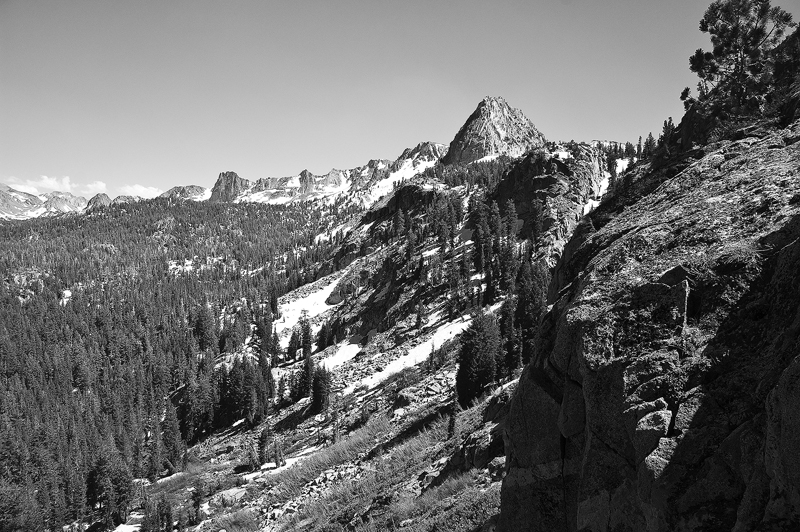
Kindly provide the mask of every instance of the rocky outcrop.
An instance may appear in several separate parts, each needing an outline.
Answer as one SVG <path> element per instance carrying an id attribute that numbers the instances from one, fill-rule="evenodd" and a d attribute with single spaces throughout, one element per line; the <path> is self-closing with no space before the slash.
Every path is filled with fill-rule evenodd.
<path id="1" fill-rule="evenodd" d="M 109 206 L 112 202 L 111 198 L 107 194 L 103 193 L 99 193 L 94 196 L 88 201 L 87 208 L 90 209 L 103 206 Z"/>
<path id="2" fill-rule="evenodd" d="M 600 206 L 566 246 L 551 287 L 552 305 L 537 334 L 534 357 L 524 371 L 506 419 L 505 443 L 507 472 L 503 485 L 499 530 L 595 531 L 800 530 L 800 417 L 797 413 L 800 384 L 800 200 L 800 121 L 789 128 L 708 145 L 674 176 L 665 168 L 646 178 L 661 182 L 653 191 L 614 215 Z"/>
<path id="3" fill-rule="evenodd" d="M 403 166 L 405 161 L 411 161 L 414 166 L 419 166 L 423 163 L 428 162 L 436 162 L 446 155 L 449 146 L 443 144 L 432 142 L 422 142 L 415 147 L 405 149 L 401 155 L 392 164 L 390 169 L 394 172 L 400 170 Z"/>
<path id="4" fill-rule="evenodd" d="M 585 144 L 573 144 L 567 152 L 571 156 L 564 161 L 544 150 L 538 150 L 527 155 L 512 166 L 499 184 L 493 197 L 501 206 L 510 200 L 514 202 L 518 217 L 523 223 L 520 232 L 522 236 L 536 242 L 537 258 L 542 260 L 551 268 L 555 266 L 566 244 L 582 217 L 585 207 L 590 200 L 599 197 L 605 179 L 603 170 L 602 155 L 599 150 Z"/>
<path id="5" fill-rule="evenodd" d="M 139 196 L 125 195 L 120 195 L 115 198 L 112 202 L 113 205 L 118 205 L 128 203 L 137 203 L 143 200 L 143 198 Z"/>
<path id="6" fill-rule="evenodd" d="M 210 192 L 204 187 L 193 185 L 187 186 L 176 186 L 161 194 L 159 197 L 181 200 L 187 200 L 200 201 L 207 198 Z"/>
<path id="7" fill-rule="evenodd" d="M 231 202 L 238 198 L 241 194 L 250 188 L 250 181 L 239 177 L 235 172 L 228 171 L 220 173 L 212 191 L 209 201 L 214 202 Z"/>
<path id="8" fill-rule="evenodd" d="M 461 128 L 449 146 L 447 153 L 442 160 L 443 164 L 468 163 L 493 155 L 506 155 L 517 158 L 533 148 L 542 147 L 545 143 L 544 137 L 527 117 L 518 109 L 512 108 L 502 97 L 486 97 L 481 101 L 476 109 Z"/>

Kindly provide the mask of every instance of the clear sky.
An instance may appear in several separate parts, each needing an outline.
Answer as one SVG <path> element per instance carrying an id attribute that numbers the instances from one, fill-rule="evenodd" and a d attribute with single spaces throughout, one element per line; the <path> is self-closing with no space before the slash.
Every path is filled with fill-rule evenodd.
<path id="1" fill-rule="evenodd" d="M 222 1 L 190 0 L 0 0 L 0 181 L 31 191 L 65 190 L 89 196 L 97 192 L 150 196 L 176 185 L 212 186 L 219 172 L 231 170 L 248 179 L 293 175 L 306 168 L 315 173 L 361 165 L 374 158 L 395 159 L 404 149 L 426 140 L 448 143 L 484 95 L 499 95 L 524 112 L 549 140 L 634 140 L 652 130 L 657 136 L 664 118 L 681 116 L 680 90 L 697 82 L 688 69 L 688 56 L 698 47 L 708 48 L 708 37 L 698 31 L 698 23 L 710 0 L 515 0 L 489 1 L 286 0 Z M 789 0 L 774 2 L 798 16 L 800 9 Z"/>

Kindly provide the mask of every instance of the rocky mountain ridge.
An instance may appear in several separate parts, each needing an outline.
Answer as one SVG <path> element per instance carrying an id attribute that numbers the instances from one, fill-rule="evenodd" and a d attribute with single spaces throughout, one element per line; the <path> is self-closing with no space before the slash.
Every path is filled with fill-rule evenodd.
<path id="1" fill-rule="evenodd" d="M 520 157 L 532 149 L 543 147 L 545 138 L 521 111 L 511 107 L 502 97 L 485 97 L 456 135 L 449 146 L 432 142 L 422 142 L 415 147 L 406 149 L 396 160 L 375 159 L 362 166 L 345 170 L 333 169 L 324 175 L 315 175 L 305 169 L 295 176 L 262 178 L 252 181 L 241 177 L 233 171 L 221 172 L 211 190 L 197 185 L 177 186 L 161 194 L 162 197 L 178 200 L 224 202 L 250 202 L 279 204 L 296 201 L 322 200 L 331 201 L 341 197 L 367 207 L 390 192 L 394 186 L 440 161 L 444 164 L 466 164 L 486 158 L 503 155 L 515 158 Z M 67 193 L 55 192 L 38 196 L 27 194 L 6 187 L 0 190 L 0 219 L 23 219 L 66 212 L 81 212 L 89 206 L 95 207 L 108 204 L 106 194 L 99 194 L 90 200 Z M 115 204 L 139 200 L 132 196 L 121 196 L 109 202 Z"/>
<path id="2" fill-rule="evenodd" d="M 0 182 L 0 219 L 20 219 L 57 214 L 80 212 L 86 208 L 88 202 L 85 198 L 66 192 L 51 192 L 39 195 L 35 195 L 16 190 Z"/>
<path id="3" fill-rule="evenodd" d="M 407 148 L 395 161 L 383 160 L 370 160 L 366 165 L 346 170 L 333 169 L 326 174 L 316 175 L 306 170 L 301 171 L 298 175 L 278 178 L 263 178 L 252 182 L 239 176 L 234 172 L 222 172 L 211 191 L 210 202 L 252 202 L 278 204 L 294 201 L 328 200 L 346 196 L 361 200 L 368 205 L 376 199 L 390 191 L 394 184 L 415 174 L 436 163 L 446 152 L 446 146 L 431 142 L 423 142 L 413 148 Z"/>

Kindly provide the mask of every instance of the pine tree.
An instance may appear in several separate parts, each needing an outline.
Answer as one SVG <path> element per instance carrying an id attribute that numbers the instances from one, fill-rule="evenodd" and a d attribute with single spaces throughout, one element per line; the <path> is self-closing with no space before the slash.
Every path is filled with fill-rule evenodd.
<path id="1" fill-rule="evenodd" d="M 490 209 L 490 229 L 492 236 L 492 250 L 493 256 L 500 256 L 502 243 L 505 236 L 504 225 L 499 211 L 499 207 L 496 201 L 492 201 Z"/>
<path id="2" fill-rule="evenodd" d="M 769 0 L 716 0 L 709 6 L 700 22 L 700 30 L 710 35 L 713 50 L 709 53 L 699 48 L 690 58 L 690 70 L 699 76 L 702 94 L 714 96 L 722 100 L 729 100 L 729 106 L 735 109 L 742 108 L 757 109 L 771 81 L 771 52 L 781 41 L 787 29 L 794 26 L 791 14 L 778 7 L 772 7 Z M 682 99 L 687 100 L 690 92 L 685 88 Z"/>
<path id="3" fill-rule="evenodd" d="M 398 208 L 394 215 L 393 222 L 393 232 L 395 237 L 398 238 L 404 234 L 406 230 L 405 221 L 405 214 L 402 210 Z"/>
<path id="4" fill-rule="evenodd" d="M 515 326 L 516 302 L 516 297 L 510 295 L 503 304 L 499 323 L 502 340 L 502 347 L 497 365 L 497 377 L 498 379 L 506 375 L 511 375 L 518 366 L 518 362 L 521 358 L 521 347 L 517 329 Z"/>
<path id="5" fill-rule="evenodd" d="M 310 320 L 308 316 L 308 312 L 304 310 L 300 319 L 301 343 L 304 358 L 308 358 L 311 354 L 313 345 L 313 340 Z"/>
<path id="6" fill-rule="evenodd" d="M 259 435 L 258 446 L 258 455 L 260 463 L 263 464 L 269 461 L 269 448 L 271 444 L 272 436 L 272 432 L 271 428 L 268 423 L 262 430 Z"/>
<path id="7" fill-rule="evenodd" d="M 312 399 L 312 411 L 319 413 L 327 411 L 329 404 L 332 383 L 331 378 L 331 374 L 324 366 L 320 366 L 313 372 Z"/>
<path id="8" fill-rule="evenodd" d="M 531 212 L 530 216 L 531 224 L 531 232 L 534 248 L 538 249 L 541 243 L 542 238 L 542 234 L 544 230 L 544 212 L 545 206 L 541 200 L 533 200 L 531 207 Z"/>
<path id="9" fill-rule="evenodd" d="M 195 334 L 198 340 L 200 349 L 204 351 L 209 349 L 216 350 L 218 346 L 218 341 L 217 330 L 215 320 L 211 310 L 207 304 L 200 307 L 195 326 Z"/>
<path id="10" fill-rule="evenodd" d="M 278 401 L 281 405 L 284 401 L 286 396 L 287 387 L 285 375 L 282 375 L 279 380 L 277 391 L 277 395 Z"/>
<path id="11" fill-rule="evenodd" d="M 545 265 L 539 262 L 532 264 L 528 256 L 523 264 L 518 277 L 518 298 L 516 316 L 516 320 L 522 331 L 522 358 L 525 364 L 529 362 L 533 352 L 533 342 L 541 317 L 546 310 L 547 292 L 547 287 L 549 283 L 549 273 Z"/>
<path id="12" fill-rule="evenodd" d="M 287 361 L 293 361 L 297 359 L 297 353 L 301 348 L 301 339 L 300 332 L 296 327 L 292 331 L 288 345 L 286 355 Z"/>
<path id="13" fill-rule="evenodd" d="M 647 137 L 645 141 L 642 153 L 642 157 L 645 159 L 651 158 L 655 150 L 656 146 L 656 142 L 651 131 Z"/>
<path id="14" fill-rule="evenodd" d="M 193 487 L 191 496 L 193 515 L 190 521 L 189 525 L 198 525 L 201 521 L 201 510 L 203 497 L 205 490 L 205 486 L 198 481 Z"/>
<path id="15" fill-rule="evenodd" d="M 151 420 L 151 432 L 149 446 L 149 456 L 147 470 L 147 478 L 152 482 L 158 479 L 163 469 L 162 454 L 163 450 L 159 425 L 155 420 Z"/>
<path id="16" fill-rule="evenodd" d="M 169 463 L 170 475 L 180 468 L 184 451 L 184 445 L 181 436 L 176 409 L 168 398 L 166 404 L 166 411 L 164 420 L 161 425 L 161 429 L 163 433 L 162 439 L 164 452 L 164 457 Z"/>
<path id="17" fill-rule="evenodd" d="M 491 314 L 480 312 L 474 316 L 472 322 L 462 336 L 462 343 L 458 358 L 459 365 L 456 375 L 456 389 L 460 406 L 466 407 L 483 392 L 484 387 L 494 381 L 496 370 L 496 357 L 500 347 L 500 336 L 496 320 Z"/>

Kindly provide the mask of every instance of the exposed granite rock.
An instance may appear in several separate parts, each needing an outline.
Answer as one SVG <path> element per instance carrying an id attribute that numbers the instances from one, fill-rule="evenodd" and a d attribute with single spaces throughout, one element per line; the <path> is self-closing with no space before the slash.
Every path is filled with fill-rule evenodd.
<path id="1" fill-rule="evenodd" d="M 513 157 L 519 157 L 529 150 L 543 146 L 545 142 L 544 136 L 537 130 L 532 122 L 518 109 L 511 108 L 502 97 L 486 97 L 481 101 L 476 109 L 461 128 L 449 146 L 447 153 L 442 159 L 443 164 L 468 163 L 493 155 L 507 155 Z"/>
<path id="2" fill-rule="evenodd" d="M 138 196 L 124 195 L 120 195 L 115 198 L 111 203 L 115 205 L 127 203 L 135 203 L 139 202 L 144 199 Z"/>
<path id="3" fill-rule="evenodd" d="M 235 172 L 221 172 L 213 188 L 209 201 L 214 202 L 231 202 L 238 198 L 241 194 L 249 189 L 251 184 L 247 179 L 240 178 Z"/>
<path id="4" fill-rule="evenodd" d="M 566 244 L 582 217 L 585 207 L 590 200 L 598 196 L 604 179 L 602 155 L 597 149 L 584 144 L 576 144 L 571 147 L 571 157 L 565 162 L 543 150 L 532 152 L 514 164 L 499 184 L 494 199 L 502 206 L 509 200 L 514 201 L 518 216 L 523 222 L 521 233 L 523 237 L 535 239 L 537 243 L 537 258 L 544 260 L 550 268 L 555 266 Z"/>
<path id="5" fill-rule="evenodd" d="M 176 186 L 161 194 L 159 197 L 183 200 L 192 200 L 197 201 L 207 198 L 208 190 L 207 188 L 195 185 L 189 185 L 187 186 Z"/>
<path id="6" fill-rule="evenodd" d="M 89 200 L 88 203 L 87 208 L 91 209 L 92 208 L 103 206 L 109 206 L 112 202 L 111 198 L 107 194 L 103 193 L 98 193 Z"/>
<path id="7" fill-rule="evenodd" d="M 800 368 L 800 178 L 800 121 L 788 128 L 706 146 L 695 162 L 685 160 L 676 176 L 668 167 L 643 178 L 656 181 L 643 198 L 615 214 L 601 206 L 565 247 L 550 288 L 552 305 L 536 338 L 536 354 L 523 372 L 506 421 L 507 474 L 504 480 L 499 530 L 595 531 L 800 530 Z"/>
<path id="8" fill-rule="evenodd" d="M 392 163 L 391 168 L 392 173 L 402 168 L 405 161 L 411 161 L 414 166 L 418 166 L 422 163 L 436 161 L 445 156 L 448 150 L 448 146 L 443 144 L 427 141 L 419 144 L 413 148 L 408 148 Z"/>

